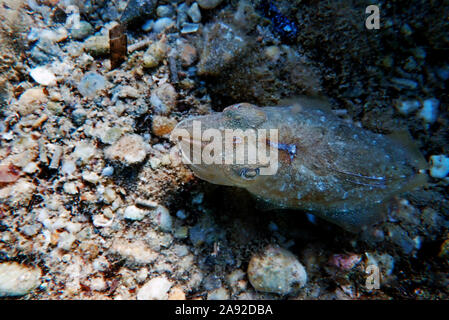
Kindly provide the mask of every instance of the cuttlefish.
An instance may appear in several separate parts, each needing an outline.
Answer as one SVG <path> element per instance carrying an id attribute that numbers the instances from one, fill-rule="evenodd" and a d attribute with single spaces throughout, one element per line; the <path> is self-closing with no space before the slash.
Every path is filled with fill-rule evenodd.
<path id="1" fill-rule="evenodd" d="M 176 140 L 186 162 L 196 176 L 211 183 L 244 188 L 256 197 L 279 208 L 296 209 L 312 213 L 347 230 L 357 232 L 383 219 L 387 212 L 386 203 L 395 196 L 426 184 L 426 169 L 427 163 L 413 143 L 409 135 L 402 134 L 388 135 L 377 134 L 362 128 L 340 118 L 324 103 L 319 100 L 303 98 L 283 106 L 269 107 L 260 107 L 247 103 L 240 103 L 227 107 L 221 112 L 186 119 L 179 123 L 173 132 L 172 138 Z M 243 161 L 243 163 L 227 162 L 223 159 L 230 154 L 224 146 L 218 147 L 222 140 L 235 145 L 244 143 L 267 147 L 267 153 L 275 151 L 277 161 L 276 170 L 266 173 L 267 163 Z M 227 132 L 239 130 L 246 132 L 263 132 L 262 138 L 253 139 L 243 136 L 220 140 L 218 135 L 225 136 Z M 216 160 L 222 158 L 221 162 L 201 161 L 205 151 Z M 195 125 L 201 124 L 202 136 L 195 132 Z M 250 155 L 246 155 L 243 160 L 249 160 Z M 273 136 L 270 132 L 276 132 L 278 136 Z M 214 149 L 210 146 L 215 140 Z M 196 156 L 196 161 L 191 161 Z"/>

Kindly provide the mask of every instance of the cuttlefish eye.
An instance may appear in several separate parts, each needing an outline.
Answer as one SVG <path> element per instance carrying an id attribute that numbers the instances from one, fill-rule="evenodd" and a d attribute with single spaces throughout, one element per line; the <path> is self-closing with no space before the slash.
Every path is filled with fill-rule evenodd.
<path id="1" fill-rule="evenodd" d="M 242 168 L 239 172 L 239 176 L 246 180 L 251 180 L 255 178 L 259 175 L 260 171 L 259 168 Z"/>

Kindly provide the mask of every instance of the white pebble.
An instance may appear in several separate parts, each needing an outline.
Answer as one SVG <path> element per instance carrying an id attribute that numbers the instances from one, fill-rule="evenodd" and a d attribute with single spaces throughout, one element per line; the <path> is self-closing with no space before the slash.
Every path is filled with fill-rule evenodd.
<path id="1" fill-rule="evenodd" d="M 53 72 L 51 72 L 48 68 L 40 66 L 35 68 L 30 71 L 30 76 L 38 83 L 42 85 L 47 86 L 55 85 L 56 83 L 56 78 Z"/>
<path id="2" fill-rule="evenodd" d="M 82 175 L 83 180 L 84 180 L 93 184 L 97 184 L 99 182 L 100 178 L 95 172 L 83 172 Z"/>
<path id="3" fill-rule="evenodd" d="M 152 30 L 154 24 L 154 20 L 151 19 L 151 20 L 146 21 L 142 26 L 142 30 L 145 32 L 147 32 Z"/>
<path id="4" fill-rule="evenodd" d="M 432 99 L 426 99 L 423 103 L 423 107 L 420 111 L 418 115 L 421 119 L 422 119 L 427 123 L 433 123 L 436 121 L 438 114 L 438 108 L 440 103 L 439 100 L 438 100 L 434 98 L 430 98 Z"/>
<path id="5" fill-rule="evenodd" d="M 105 176 L 109 177 L 113 175 L 114 171 L 114 168 L 111 166 L 107 166 L 109 167 L 105 167 L 102 171 L 102 175 Z"/>
<path id="6" fill-rule="evenodd" d="M 26 294 L 38 287 L 40 283 L 41 271 L 39 268 L 30 268 L 19 264 L 15 262 L 5 262 L 0 264 L 0 297 L 13 296 L 21 296 Z"/>
<path id="7" fill-rule="evenodd" d="M 63 173 L 69 175 L 73 174 L 76 169 L 76 165 L 75 162 L 71 161 L 64 161 L 62 166 L 61 169 Z"/>
<path id="8" fill-rule="evenodd" d="M 137 295 L 137 300 L 167 300 L 168 296 L 168 292 L 172 285 L 172 284 L 165 276 L 161 276 L 150 280 L 143 286 L 138 290 Z"/>
<path id="9" fill-rule="evenodd" d="M 78 190 L 75 183 L 71 182 L 66 182 L 65 184 L 64 182 L 63 188 L 64 192 L 68 194 L 72 194 L 73 195 L 78 193 Z"/>
<path id="10" fill-rule="evenodd" d="M 188 10 L 187 13 L 190 17 L 194 23 L 199 23 L 201 20 L 201 13 L 198 5 L 195 1 Z"/>
<path id="11" fill-rule="evenodd" d="M 167 17 L 164 17 L 159 19 L 154 23 L 153 27 L 153 31 L 157 33 L 159 33 L 163 31 L 167 28 L 173 26 L 175 23 L 172 19 Z"/>
<path id="12" fill-rule="evenodd" d="M 430 170 L 430 175 L 435 178 L 445 178 L 449 173 L 449 157 L 448 157 L 444 155 L 432 155 L 430 158 L 431 167 Z"/>
<path id="13" fill-rule="evenodd" d="M 152 217 L 155 222 L 159 227 L 161 231 L 165 232 L 169 232 L 172 230 L 173 226 L 173 220 L 167 208 L 163 206 L 158 206 L 152 213 Z"/>
<path id="14" fill-rule="evenodd" d="M 124 214 L 124 218 L 130 220 L 138 221 L 142 220 L 145 216 L 147 212 L 144 210 L 140 209 L 133 205 L 132 206 L 128 206 L 125 210 Z"/>

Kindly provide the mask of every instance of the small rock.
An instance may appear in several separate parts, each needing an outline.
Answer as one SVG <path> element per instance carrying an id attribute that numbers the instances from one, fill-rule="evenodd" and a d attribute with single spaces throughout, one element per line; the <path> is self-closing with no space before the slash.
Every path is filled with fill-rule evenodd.
<path id="1" fill-rule="evenodd" d="M 404 89 L 414 90 L 418 88 L 418 83 L 415 81 L 410 79 L 396 78 L 392 78 L 391 81 L 395 87 L 399 90 Z"/>
<path id="2" fill-rule="evenodd" d="M 181 33 L 183 34 L 196 33 L 199 29 L 199 24 L 191 23 L 183 23 L 182 26 Z"/>
<path id="3" fill-rule="evenodd" d="M 47 97 L 44 92 L 42 88 L 30 88 L 25 91 L 20 97 L 18 101 L 19 106 L 18 107 L 18 112 L 23 116 L 33 113 L 34 111 L 38 109 L 47 101 Z"/>
<path id="4" fill-rule="evenodd" d="M 196 2 L 192 4 L 188 10 L 187 13 L 190 17 L 194 23 L 199 23 L 201 20 L 201 13 L 198 5 Z"/>
<path id="5" fill-rule="evenodd" d="M 407 101 L 401 101 L 396 104 L 396 109 L 401 113 L 405 115 L 407 115 L 414 112 L 414 111 L 418 110 L 421 105 L 421 103 L 417 100 L 409 100 Z"/>
<path id="6" fill-rule="evenodd" d="M 430 98 L 432 99 L 427 99 L 423 101 L 423 107 L 418 114 L 418 117 L 422 119 L 424 122 L 429 123 L 433 123 L 437 120 L 438 114 L 438 108 L 440 104 L 439 100 L 434 98 Z"/>
<path id="7" fill-rule="evenodd" d="M 204 9 L 212 9 L 218 6 L 222 1 L 223 0 L 199 0 L 197 1 L 200 7 Z"/>
<path id="8" fill-rule="evenodd" d="M 117 254 L 124 258 L 129 262 L 133 264 L 144 264 L 144 265 L 152 263 L 158 258 L 158 254 L 150 249 L 144 242 L 139 240 L 131 242 L 121 239 L 116 239 L 113 243 L 110 250 L 111 254 Z"/>
<path id="9" fill-rule="evenodd" d="M 104 291 L 107 289 L 107 285 L 103 277 L 96 277 L 90 280 L 90 288 L 95 291 Z"/>
<path id="10" fill-rule="evenodd" d="M 79 83 L 77 87 L 79 92 L 85 97 L 91 98 L 95 98 L 97 95 L 98 91 L 100 91 L 104 89 L 106 84 L 103 76 L 95 72 L 87 72 L 83 77 Z"/>
<path id="11" fill-rule="evenodd" d="M 109 167 L 105 167 L 102 171 L 102 175 L 108 177 L 112 176 L 114 172 L 114 168 L 111 166 L 107 166 Z"/>
<path id="12" fill-rule="evenodd" d="M 175 25 L 175 21 L 170 18 L 166 17 L 164 17 L 155 21 L 155 22 L 152 29 L 153 29 L 154 32 L 158 34 L 165 30 L 166 29 Z"/>
<path id="13" fill-rule="evenodd" d="M 120 89 L 118 96 L 121 98 L 131 98 L 136 99 L 140 97 L 139 91 L 135 88 L 131 86 L 127 85 L 128 86 L 122 86 Z"/>
<path id="14" fill-rule="evenodd" d="M 93 172 L 83 172 L 82 175 L 83 180 L 84 180 L 93 184 L 97 184 L 99 182 L 100 178 L 100 177 L 97 173 Z"/>
<path id="15" fill-rule="evenodd" d="M 106 217 L 102 214 L 97 214 L 93 216 L 92 221 L 95 227 L 99 228 L 108 227 L 112 225 L 113 219 L 110 219 Z"/>
<path id="16" fill-rule="evenodd" d="M 72 247 L 76 239 L 74 235 L 70 233 L 66 232 L 61 232 L 63 233 L 59 234 L 58 240 L 57 247 L 63 250 L 69 251 Z"/>
<path id="17" fill-rule="evenodd" d="M 223 287 L 218 288 L 208 293 L 207 299 L 210 300 L 228 300 L 229 298 L 229 293 L 227 289 Z"/>
<path id="18" fill-rule="evenodd" d="M 132 206 L 128 206 L 125 210 L 124 214 L 124 218 L 129 220 L 140 221 L 146 216 L 147 212 L 144 210 L 140 209 L 133 205 Z"/>
<path id="19" fill-rule="evenodd" d="M 64 182 L 63 188 L 64 192 L 66 192 L 68 194 L 74 195 L 78 193 L 78 190 L 75 183 L 73 182 L 66 182 L 65 184 Z"/>
<path id="20" fill-rule="evenodd" d="M 354 267 L 361 262 L 361 256 L 360 256 L 356 254 L 334 254 L 331 258 L 330 260 L 330 264 L 340 269 L 345 270 L 350 270 Z"/>
<path id="21" fill-rule="evenodd" d="M 142 162 L 145 158 L 147 153 L 147 149 L 142 137 L 138 135 L 134 134 L 128 134 L 119 139 L 119 140 L 105 150 L 105 157 L 111 160 L 119 161 L 128 165 L 136 164 Z"/>
<path id="22" fill-rule="evenodd" d="M 152 133 L 153 133 L 157 136 L 161 137 L 168 136 L 170 134 L 177 124 L 177 120 L 163 116 L 157 116 L 157 115 L 153 117 L 152 122 Z"/>
<path id="23" fill-rule="evenodd" d="M 80 159 L 83 163 L 87 163 L 96 153 L 96 149 L 94 145 L 90 142 L 88 141 L 83 141 L 77 145 L 71 156 L 74 160 L 76 160 Z"/>
<path id="24" fill-rule="evenodd" d="M 191 45 L 187 43 L 182 43 L 179 48 L 179 57 L 183 66 L 186 67 L 190 66 L 196 61 L 197 57 L 197 51 L 194 46 Z"/>
<path id="25" fill-rule="evenodd" d="M 154 20 L 150 19 L 152 20 L 148 20 L 142 25 L 142 29 L 144 32 L 148 32 L 152 30 L 154 24 Z"/>
<path id="26" fill-rule="evenodd" d="M 247 271 L 249 280 L 253 287 L 258 291 L 274 293 L 285 295 L 297 293 L 300 288 L 304 287 L 307 279 L 306 270 L 293 254 L 291 252 L 276 246 L 268 246 L 264 251 L 262 255 L 256 255 L 251 258 Z"/>
<path id="27" fill-rule="evenodd" d="M 149 271 L 146 267 L 140 268 L 136 275 L 136 280 L 138 283 L 142 283 L 147 279 Z"/>
<path id="28" fill-rule="evenodd" d="M 162 39 L 152 44 L 149 47 L 142 57 L 142 63 L 144 68 L 153 68 L 159 65 L 162 60 L 166 57 L 167 51 L 167 47 L 165 38 Z"/>
<path id="29" fill-rule="evenodd" d="M 177 103 L 177 93 L 175 89 L 170 83 L 165 83 L 160 86 L 151 92 L 150 101 L 153 107 L 156 114 L 160 114 L 165 115 L 170 114 L 171 110 L 175 108 Z"/>
<path id="30" fill-rule="evenodd" d="M 186 226 L 180 226 L 175 229 L 174 236 L 177 239 L 187 239 L 188 237 L 189 228 Z"/>
<path id="31" fill-rule="evenodd" d="M 72 117 L 73 121 L 76 125 L 81 126 L 85 121 L 87 117 L 87 113 L 85 109 L 80 107 L 81 108 L 76 108 L 72 113 Z"/>
<path id="32" fill-rule="evenodd" d="M 30 292 L 36 288 L 40 285 L 40 278 L 42 274 L 41 270 L 38 268 L 32 268 L 21 265 L 15 262 L 4 262 L 0 264 L 0 297 L 13 296 L 22 296 Z"/>
<path id="33" fill-rule="evenodd" d="M 172 285 L 172 283 L 165 276 L 161 276 L 150 280 L 143 286 L 138 290 L 137 295 L 137 300 L 168 300 L 168 292 Z"/>
<path id="34" fill-rule="evenodd" d="M 153 220 L 160 230 L 164 232 L 171 232 L 173 227 L 173 220 L 170 214 L 168 209 L 165 207 L 160 205 L 152 212 L 152 216 Z"/>
<path id="35" fill-rule="evenodd" d="M 172 288 L 168 296 L 168 300 L 186 300 L 185 294 L 181 287 L 175 287 L 173 288 Z"/>
<path id="36" fill-rule="evenodd" d="M 432 155 L 430 158 L 430 165 L 431 163 L 430 171 L 430 175 L 435 178 L 439 178 L 441 179 L 446 177 L 449 173 L 449 157 L 448 157 L 444 155 Z"/>
<path id="37" fill-rule="evenodd" d="M 72 29 L 70 31 L 72 37 L 77 40 L 82 40 L 92 34 L 94 30 L 91 24 L 85 21 L 81 21 L 78 25 L 74 25 Z"/>
<path id="38" fill-rule="evenodd" d="M 36 162 L 30 162 L 23 168 L 23 172 L 28 173 L 26 174 L 31 174 L 38 171 L 39 169 L 39 168 Z"/>
<path id="39" fill-rule="evenodd" d="M 85 51 L 86 51 L 90 54 L 95 57 L 108 55 L 109 53 L 109 36 L 92 36 L 88 38 L 84 42 L 83 46 Z"/>
<path id="40" fill-rule="evenodd" d="M 42 66 L 31 69 L 30 74 L 31 77 L 38 83 L 45 86 L 51 86 L 56 84 L 56 78 L 54 73 L 47 68 Z"/>
<path id="41" fill-rule="evenodd" d="M 160 17 L 172 17 L 174 14 L 174 8 L 170 5 L 161 5 L 157 7 L 156 12 L 157 16 Z"/>

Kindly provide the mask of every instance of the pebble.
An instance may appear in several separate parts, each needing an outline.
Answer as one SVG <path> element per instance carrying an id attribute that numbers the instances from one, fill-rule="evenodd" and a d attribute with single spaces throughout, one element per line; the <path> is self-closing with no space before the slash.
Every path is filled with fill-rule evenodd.
<path id="1" fill-rule="evenodd" d="M 168 296 L 168 300 L 186 300 L 186 297 L 184 291 L 179 287 L 173 287 Z"/>
<path id="2" fill-rule="evenodd" d="M 137 300 L 168 300 L 168 291 L 173 286 L 172 282 L 168 280 L 164 275 L 160 277 L 154 278 L 150 280 L 138 290 L 137 295 Z"/>
<path id="3" fill-rule="evenodd" d="M 406 101 L 401 101 L 396 104 L 396 109 L 401 113 L 405 115 L 407 115 L 414 112 L 414 111 L 418 110 L 421 105 L 421 103 L 417 100 L 408 100 Z"/>
<path id="4" fill-rule="evenodd" d="M 154 23 L 154 21 L 155 20 L 152 19 L 148 20 L 143 24 L 141 28 L 142 28 L 142 31 L 147 32 L 151 31 L 153 27 Z"/>
<path id="5" fill-rule="evenodd" d="M 42 88 L 30 88 L 25 91 L 20 97 L 18 101 L 19 105 L 17 111 L 23 116 L 25 116 L 32 113 L 39 108 L 47 101 L 47 97 Z"/>
<path id="6" fill-rule="evenodd" d="M 190 17 L 193 23 L 199 23 L 200 22 L 202 17 L 201 14 L 198 4 L 196 2 L 194 3 L 193 3 L 187 11 L 187 13 Z"/>
<path id="7" fill-rule="evenodd" d="M 208 293 L 207 299 L 210 300 L 228 300 L 229 298 L 229 293 L 227 289 L 223 287 L 218 288 Z"/>
<path id="8" fill-rule="evenodd" d="M 95 227 L 100 228 L 108 227 L 112 225 L 113 221 L 114 220 L 106 217 L 102 214 L 97 214 L 93 216 L 92 221 Z"/>
<path id="9" fill-rule="evenodd" d="M 193 23 L 183 23 L 182 26 L 181 33 L 183 34 L 196 33 L 199 29 L 199 24 Z"/>
<path id="10" fill-rule="evenodd" d="M 422 119 L 424 122 L 429 123 L 433 123 L 437 120 L 438 114 L 438 108 L 440 104 L 439 100 L 434 98 L 430 98 L 423 101 L 423 106 L 419 113 L 418 112 L 418 117 Z"/>
<path id="11" fill-rule="evenodd" d="M 76 237 L 72 234 L 67 232 L 63 232 L 59 234 L 58 240 L 57 247 L 63 250 L 68 251 L 71 249 L 76 239 Z"/>
<path id="12" fill-rule="evenodd" d="M 77 87 L 79 92 L 85 97 L 91 98 L 95 98 L 96 97 L 98 92 L 104 89 L 106 84 L 105 79 L 103 76 L 95 72 L 87 72 L 83 77 L 79 83 Z"/>
<path id="13" fill-rule="evenodd" d="M 166 117 L 164 116 L 157 116 L 157 115 L 153 117 L 152 122 L 152 133 L 160 137 L 166 137 L 170 134 L 177 124 L 177 122 L 175 119 Z"/>
<path id="14" fill-rule="evenodd" d="M 94 145 L 89 141 L 81 141 L 75 148 L 75 149 L 71 155 L 71 157 L 75 160 L 80 160 L 84 163 L 87 163 L 96 153 L 96 149 Z"/>
<path id="15" fill-rule="evenodd" d="M 109 53 L 109 36 L 91 36 L 85 40 L 83 46 L 85 51 L 95 57 L 108 55 Z"/>
<path id="16" fill-rule="evenodd" d="M 153 68 L 159 65 L 161 62 L 166 56 L 167 52 L 167 47 L 165 38 L 150 45 L 144 54 L 142 58 L 142 64 L 144 68 Z"/>
<path id="17" fill-rule="evenodd" d="M 108 177 L 112 176 L 114 172 L 114 168 L 112 166 L 109 166 L 105 167 L 102 171 L 102 175 Z"/>
<path id="18" fill-rule="evenodd" d="M 297 293 L 300 288 L 304 287 L 308 278 L 304 267 L 290 251 L 281 248 L 277 246 L 273 246 L 269 245 L 264 251 L 262 255 L 254 255 L 249 262 L 248 271 L 247 271 L 249 280 L 253 287 L 258 291 L 287 295 Z"/>
<path id="19" fill-rule="evenodd" d="M 106 149 L 104 153 L 107 159 L 112 160 L 119 161 L 127 165 L 131 165 L 139 163 L 143 161 L 146 157 L 147 152 L 147 148 L 142 137 L 138 135 L 134 134 L 127 134 L 122 137 L 116 142 L 111 146 Z"/>
<path id="20" fill-rule="evenodd" d="M 158 254 L 149 248 L 143 241 L 139 240 L 129 242 L 123 239 L 116 239 L 113 243 L 110 249 L 110 253 L 119 255 L 124 258 L 129 262 L 133 264 L 141 264 L 145 265 L 153 263 L 157 258 Z"/>
<path id="21" fill-rule="evenodd" d="M 165 30 L 166 29 L 175 25 L 175 21 L 170 18 L 166 17 L 163 17 L 155 21 L 152 28 L 154 32 L 158 34 Z"/>
<path id="22" fill-rule="evenodd" d="M 435 178 L 439 178 L 441 179 L 446 177 L 449 173 L 449 157 L 448 157 L 444 155 L 432 155 L 430 158 L 430 175 Z"/>
<path id="23" fill-rule="evenodd" d="M 160 17 L 171 17 L 173 16 L 175 11 L 174 8 L 170 5 L 161 5 L 157 7 L 156 12 L 157 16 Z"/>
<path id="24" fill-rule="evenodd" d="M 199 0 L 197 1 L 200 7 L 204 9 L 212 9 L 218 6 L 222 1 L 223 0 Z"/>
<path id="25" fill-rule="evenodd" d="M 392 78 L 391 81 L 399 90 L 401 89 L 405 89 L 414 90 L 418 88 L 418 83 L 415 81 L 410 79 L 396 78 Z"/>
<path id="26" fill-rule="evenodd" d="M 0 264 L 0 297 L 15 296 L 22 296 L 30 292 L 36 288 L 40 285 L 40 280 L 42 273 L 39 268 L 32 268 L 21 265 L 15 262 L 4 262 Z"/>
<path id="27" fill-rule="evenodd" d="M 195 47 L 190 44 L 184 42 L 179 45 L 178 51 L 178 55 L 181 60 L 182 65 L 185 67 L 191 66 L 196 60 L 197 58 L 197 51 Z"/>
<path id="28" fill-rule="evenodd" d="M 146 216 L 147 212 L 145 210 L 137 208 L 137 207 L 133 205 L 127 207 L 124 212 L 124 218 L 130 220 L 137 221 L 141 221 Z"/>
<path id="29" fill-rule="evenodd" d="M 159 228 L 161 231 L 166 232 L 171 232 L 173 228 L 173 220 L 170 214 L 168 209 L 166 207 L 159 205 L 156 209 L 152 211 L 152 218 L 154 222 Z"/>
<path id="30" fill-rule="evenodd" d="M 66 182 L 65 184 L 64 182 L 63 188 L 64 192 L 66 192 L 68 194 L 74 195 L 78 193 L 78 190 L 75 183 L 73 182 Z"/>
<path id="31" fill-rule="evenodd" d="M 42 85 L 47 86 L 52 86 L 56 84 L 56 77 L 54 73 L 47 68 L 42 66 L 41 66 L 31 69 L 30 74 L 30 75 L 33 79 L 33 80 Z"/>
<path id="32" fill-rule="evenodd" d="M 176 106 L 177 102 L 177 93 L 175 89 L 170 83 L 165 83 L 153 90 L 151 94 L 150 99 L 151 104 L 154 109 L 154 113 L 158 114 L 165 115 L 169 114 Z"/>
<path id="33" fill-rule="evenodd" d="M 103 291 L 107 289 L 107 285 L 103 277 L 96 277 L 90 280 L 90 288 L 95 291 Z"/>
<path id="34" fill-rule="evenodd" d="M 85 122 L 87 117 L 87 113 L 85 109 L 81 107 L 77 108 L 72 112 L 72 117 L 73 121 L 76 125 L 80 126 Z"/>
<path id="35" fill-rule="evenodd" d="M 86 171 L 82 173 L 82 179 L 88 182 L 93 184 L 97 184 L 99 182 L 100 178 L 100 177 L 97 173 L 93 172 L 86 172 Z"/>
<path id="36" fill-rule="evenodd" d="M 76 165 L 74 161 L 69 160 L 65 160 L 62 165 L 61 168 L 63 174 L 70 175 L 74 173 L 76 169 Z"/>
<path id="37" fill-rule="evenodd" d="M 83 40 L 94 32 L 94 29 L 91 24 L 85 21 L 81 21 L 77 26 L 73 26 L 73 27 L 70 31 L 71 36 L 75 39 L 78 40 Z"/>

